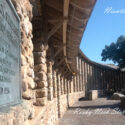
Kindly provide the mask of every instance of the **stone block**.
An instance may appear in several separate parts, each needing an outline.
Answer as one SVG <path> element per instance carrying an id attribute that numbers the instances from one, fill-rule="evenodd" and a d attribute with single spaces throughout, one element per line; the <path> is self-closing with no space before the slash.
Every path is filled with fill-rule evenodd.
<path id="1" fill-rule="evenodd" d="M 27 77 L 27 82 L 30 89 L 34 89 L 36 86 L 35 82 L 34 82 L 33 78 L 29 77 Z"/>
<path id="2" fill-rule="evenodd" d="M 47 81 L 41 81 L 37 83 L 37 88 L 43 88 L 48 86 L 48 85 Z"/>
<path id="3" fill-rule="evenodd" d="M 45 72 L 41 72 L 34 74 L 36 75 L 35 80 L 37 83 L 41 81 L 47 81 L 47 76 Z"/>
<path id="4" fill-rule="evenodd" d="M 22 98 L 28 100 L 32 99 L 33 98 L 33 94 L 31 90 L 28 90 L 22 93 Z"/>
<path id="5" fill-rule="evenodd" d="M 36 94 L 36 98 L 48 97 L 47 96 L 47 91 L 48 93 L 47 89 L 48 90 L 47 88 L 44 88 L 36 90 L 35 94 L 36 92 L 35 96 Z"/>
<path id="6" fill-rule="evenodd" d="M 114 93 L 112 97 L 111 98 L 111 99 L 118 100 L 119 100 L 123 97 L 125 97 L 123 94 L 118 93 Z"/>
<path id="7" fill-rule="evenodd" d="M 47 68 L 46 64 L 38 64 L 34 66 L 34 71 L 37 72 L 38 72 L 42 71 L 46 73 L 47 72 Z"/>
<path id="8" fill-rule="evenodd" d="M 44 57 L 45 59 L 46 55 L 46 51 L 42 51 L 44 52 L 34 52 L 34 56 L 35 58 Z"/>
<path id="9" fill-rule="evenodd" d="M 49 87 L 48 92 L 48 99 L 51 100 L 53 99 L 53 88 L 51 87 Z"/>
<path id="10" fill-rule="evenodd" d="M 36 52 L 40 52 L 41 51 L 42 52 L 46 50 L 46 48 L 44 44 L 40 44 L 42 43 L 40 42 L 34 45 L 34 51 Z"/>
<path id="11" fill-rule="evenodd" d="M 34 64 L 42 64 L 40 63 L 45 64 L 46 63 L 46 59 L 42 57 L 38 57 L 37 59 L 35 58 Z"/>
<path id="12" fill-rule="evenodd" d="M 121 107 L 124 108 L 125 108 L 125 97 L 121 97 Z"/>
<path id="13" fill-rule="evenodd" d="M 34 105 L 39 106 L 45 106 L 47 103 L 47 98 L 45 97 L 43 98 L 36 98 L 36 103 L 35 101 Z"/>
<path id="14" fill-rule="evenodd" d="M 90 100 L 94 100 L 98 98 L 98 90 L 90 90 L 89 93 L 89 98 Z"/>

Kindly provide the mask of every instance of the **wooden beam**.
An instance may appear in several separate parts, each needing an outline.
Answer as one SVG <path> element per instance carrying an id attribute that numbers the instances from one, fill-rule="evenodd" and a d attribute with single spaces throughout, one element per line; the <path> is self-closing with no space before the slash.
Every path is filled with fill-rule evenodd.
<path id="1" fill-rule="evenodd" d="M 54 58 L 62 51 L 64 46 L 67 46 L 65 45 L 64 45 L 55 53 Z"/>
<path id="2" fill-rule="evenodd" d="M 70 34 L 80 37 L 84 34 L 77 34 L 73 32 L 68 30 L 67 32 Z"/>
<path id="3" fill-rule="evenodd" d="M 60 72 L 62 75 L 66 67 L 65 63 L 63 66 L 64 67 L 59 67 L 58 70 L 59 68 L 58 73 Z"/>
<path id="4" fill-rule="evenodd" d="M 42 22 L 41 20 L 42 27 L 41 40 L 42 43 L 44 41 L 46 44 L 47 40 L 47 34 L 46 36 L 47 32 L 47 24 L 46 13 L 45 0 L 40 0 L 42 13 Z"/>
<path id="5" fill-rule="evenodd" d="M 62 25 L 64 21 L 60 21 L 57 25 L 55 25 L 53 29 L 48 33 L 47 40 L 59 29 Z"/>
<path id="6" fill-rule="evenodd" d="M 70 0 L 64 0 L 63 14 L 64 17 L 68 17 L 69 7 Z M 63 24 L 63 44 L 66 44 L 67 40 L 67 23 L 69 22 L 65 21 Z M 67 64 L 67 59 L 66 55 L 67 57 L 66 47 L 65 45 L 63 51 L 64 49 L 64 55 L 66 64 L 69 70 L 72 72 L 70 67 L 68 63 Z"/>
<path id="7" fill-rule="evenodd" d="M 74 29 L 78 30 L 83 31 L 85 27 L 85 24 L 83 27 L 82 25 L 79 27 L 77 27 L 69 23 L 68 22 L 68 26 L 69 26 Z"/>
<path id="8" fill-rule="evenodd" d="M 47 2 L 45 4 L 50 7 L 58 11 L 62 12 L 62 6 L 63 6 L 61 1 L 59 0 L 44 0 Z"/>
<path id="9" fill-rule="evenodd" d="M 84 8 L 79 6 L 79 5 L 76 4 L 72 2 L 70 2 L 70 6 L 71 5 L 76 8 L 82 11 L 86 11 L 87 10 L 92 8 L 90 7 Z"/>
<path id="10" fill-rule="evenodd" d="M 59 18 L 57 19 L 58 18 L 54 19 L 48 19 L 48 22 L 51 23 L 57 23 L 63 21 L 68 21 L 68 18 L 62 17 Z"/>
<path id="11" fill-rule="evenodd" d="M 66 71 L 64 71 L 63 75 L 65 76 L 68 72 L 69 74 L 69 70 L 67 68 Z"/>
<path id="12" fill-rule="evenodd" d="M 64 62 L 64 58 L 62 58 L 58 63 L 56 66 L 57 68 Z"/>

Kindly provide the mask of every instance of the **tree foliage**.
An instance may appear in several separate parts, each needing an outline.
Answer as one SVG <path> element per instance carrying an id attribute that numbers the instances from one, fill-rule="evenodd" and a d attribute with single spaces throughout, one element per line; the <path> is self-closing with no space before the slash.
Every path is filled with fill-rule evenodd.
<path id="1" fill-rule="evenodd" d="M 102 58 L 102 61 L 106 61 L 107 59 L 111 60 L 115 63 L 117 63 L 120 67 L 121 68 L 125 67 L 125 36 L 121 36 L 117 39 L 116 43 L 112 42 L 109 46 L 106 45 L 104 49 L 103 49 L 101 54 Z"/>

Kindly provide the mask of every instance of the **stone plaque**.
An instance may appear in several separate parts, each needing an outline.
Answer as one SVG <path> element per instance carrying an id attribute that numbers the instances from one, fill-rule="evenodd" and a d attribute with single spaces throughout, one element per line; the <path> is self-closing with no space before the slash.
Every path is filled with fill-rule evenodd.
<path id="1" fill-rule="evenodd" d="M 0 0 L 0 107 L 4 106 L 13 105 L 19 103 L 21 99 L 21 90 L 20 73 L 20 43 L 21 39 L 20 34 L 20 21 L 14 8 L 10 0 Z"/>

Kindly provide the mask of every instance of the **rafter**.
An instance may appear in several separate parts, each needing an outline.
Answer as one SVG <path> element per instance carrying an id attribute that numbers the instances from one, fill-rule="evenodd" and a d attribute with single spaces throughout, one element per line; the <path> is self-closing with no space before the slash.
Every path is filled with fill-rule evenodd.
<path id="1" fill-rule="evenodd" d="M 48 33 L 47 40 L 59 29 L 62 25 L 64 21 L 63 20 L 61 21 L 56 25 L 52 28 L 54 29 L 50 29 L 52 30 Z"/>
<path id="2" fill-rule="evenodd" d="M 90 9 L 92 8 L 90 7 L 84 8 L 79 6 L 79 5 L 76 4 L 72 2 L 70 2 L 70 6 L 71 5 L 76 8 L 82 11 L 84 11 Z"/>
<path id="3" fill-rule="evenodd" d="M 54 24 L 52 23 L 56 23 L 62 21 L 68 21 L 68 18 L 66 17 L 60 17 L 57 19 L 58 18 L 52 19 L 48 19 L 48 22 Z"/>
<path id="4" fill-rule="evenodd" d="M 62 3 L 58 0 L 46 0 L 46 5 L 52 8 L 57 10 L 58 11 L 62 12 L 63 11 L 62 8 Z"/>
<path id="5" fill-rule="evenodd" d="M 64 62 L 64 58 L 62 58 L 58 63 L 56 66 L 57 68 Z"/>
<path id="6" fill-rule="evenodd" d="M 67 46 L 65 45 L 64 45 L 55 53 L 54 58 L 61 52 L 62 52 L 64 46 Z"/>

